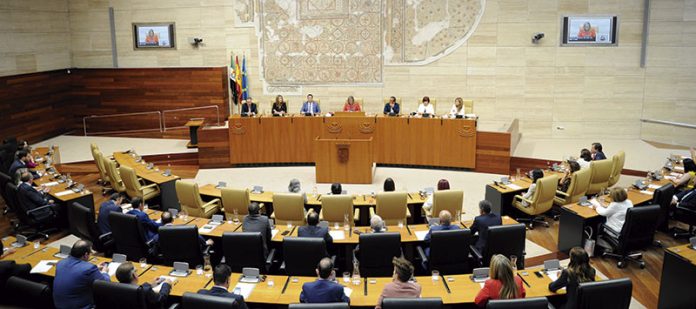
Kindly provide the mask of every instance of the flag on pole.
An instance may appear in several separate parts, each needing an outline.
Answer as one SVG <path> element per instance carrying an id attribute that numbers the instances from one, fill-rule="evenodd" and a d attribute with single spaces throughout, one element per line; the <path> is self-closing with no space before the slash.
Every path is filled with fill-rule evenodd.
<path id="1" fill-rule="evenodd" d="M 239 100 L 241 85 L 237 83 L 235 63 L 234 58 L 231 54 L 230 75 L 230 85 L 232 96 L 232 100 L 235 105 L 239 104 Z"/>
<path id="2" fill-rule="evenodd" d="M 237 88 L 237 102 L 241 102 L 242 96 L 242 75 L 238 59 L 238 55 L 235 58 L 235 76 Z"/>
<path id="3" fill-rule="evenodd" d="M 245 101 L 249 96 L 247 76 L 246 63 L 246 58 L 244 54 L 243 58 L 242 69 L 242 79 L 241 83 L 242 89 L 242 97 Z"/>

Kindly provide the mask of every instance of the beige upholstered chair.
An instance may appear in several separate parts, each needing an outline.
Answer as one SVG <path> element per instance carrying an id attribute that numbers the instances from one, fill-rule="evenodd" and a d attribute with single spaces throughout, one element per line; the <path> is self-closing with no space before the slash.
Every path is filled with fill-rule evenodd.
<path id="1" fill-rule="evenodd" d="M 141 183 L 142 179 L 138 179 L 135 170 L 127 166 L 123 165 L 119 167 L 119 171 L 128 196 L 132 198 L 139 197 L 145 202 L 159 195 L 160 191 L 159 187 L 155 184 L 145 185 Z"/>
<path id="2" fill-rule="evenodd" d="M 354 210 L 353 197 L 349 195 L 326 195 L 322 197 L 321 203 L 320 220 L 328 221 L 331 224 L 338 223 L 343 225 L 344 223 L 345 216 L 348 216 L 348 223 L 352 229 L 354 225 L 354 220 L 359 220 L 359 211 Z"/>
<path id="3" fill-rule="evenodd" d="M 590 169 L 585 168 L 575 172 L 571 175 L 570 182 L 566 193 L 558 190 L 556 192 L 556 196 L 554 199 L 554 204 L 561 206 L 569 204 L 578 202 L 582 196 L 585 196 L 590 183 L 590 179 L 591 173 Z"/>
<path id="4" fill-rule="evenodd" d="M 430 211 L 423 209 L 427 217 L 437 217 L 442 210 L 448 210 L 455 219 L 457 212 L 462 210 L 463 200 L 464 194 L 462 190 L 442 190 L 440 191 L 435 191 L 433 194 L 433 203 L 432 208 Z M 453 221 L 461 220 L 457 218 Z"/>
<path id="5" fill-rule="evenodd" d="M 529 228 L 533 230 L 533 224 L 536 223 L 544 224 L 547 228 L 549 225 L 541 215 L 547 212 L 552 208 L 557 187 L 559 180 L 557 175 L 552 175 L 541 178 L 536 181 L 536 188 L 534 193 L 530 199 L 526 199 L 519 195 L 514 196 L 513 201 L 513 206 L 526 214 L 531 216 L 531 218 L 518 218 L 517 221 L 527 223 Z M 529 205 L 525 206 L 523 202 L 525 202 Z"/>
<path id="6" fill-rule="evenodd" d="M 196 183 L 177 180 L 175 185 L 176 189 L 177 197 L 181 206 L 181 209 L 186 211 L 190 216 L 205 218 L 211 218 L 220 208 L 220 199 L 214 199 L 208 202 L 204 202 L 201 198 L 198 184 Z"/>
<path id="7" fill-rule="evenodd" d="M 105 169 L 106 173 L 110 180 L 110 183 L 113 190 L 119 193 L 126 193 L 126 188 L 121 177 L 115 161 L 109 159 L 103 156 L 100 157 L 100 158 Z"/>
<path id="8" fill-rule="evenodd" d="M 398 221 L 402 221 L 405 225 L 407 222 L 407 218 L 410 218 L 411 216 L 407 203 L 408 198 L 406 192 L 384 192 L 376 194 L 376 210 L 370 207 L 370 217 L 374 216 L 375 213 L 383 219 L 386 225 L 394 225 L 398 224 Z"/>
<path id="9" fill-rule="evenodd" d="M 614 186 L 619 181 L 625 162 L 625 153 L 624 151 L 620 151 L 612 157 L 612 172 L 609 179 L 608 184 L 609 187 Z"/>
<path id="10" fill-rule="evenodd" d="M 612 160 L 606 159 L 604 160 L 592 161 L 590 165 L 591 176 L 590 177 L 590 184 L 586 193 L 586 195 L 594 195 L 609 187 L 609 179 L 611 175 L 612 171 L 613 164 Z"/>
<path id="11" fill-rule="evenodd" d="M 474 101 L 472 100 L 462 100 L 464 105 L 466 115 L 467 114 L 472 114 L 473 112 L 474 105 Z"/>
<path id="12" fill-rule="evenodd" d="M 110 182 L 110 178 L 106 172 L 106 167 L 105 169 L 104 163 L 102 159 L 103 155 L 99 149 L 93 149 L 92 152 L 93 158 L 97 167 L 100 177 L 100 181 L 97 181 L 101 184 L 106 188 Z"/>
<path id="13" fill-rule="evenodd" d="M 222 205 L 224 209 L 225 215 L 228 220 L 232 220 L 234 217 L 234 213 L 236 209 L 237 215 L 239 216 L 239 220 L 248 214 L 248 207 L 250 203 L 250 193 L 248 189 L 228 188 L 221 188 Z"/>
<path id="14" fill-rule="evenodd" d="M 289 223 L 295 225 L 304 225 L 305 223 L 304 199 L 303 195 L 294 193 L 273 193 L 273 205 L 274 211 L 271 216 L 275 221 L 275 223 L 280 225 Z"/>

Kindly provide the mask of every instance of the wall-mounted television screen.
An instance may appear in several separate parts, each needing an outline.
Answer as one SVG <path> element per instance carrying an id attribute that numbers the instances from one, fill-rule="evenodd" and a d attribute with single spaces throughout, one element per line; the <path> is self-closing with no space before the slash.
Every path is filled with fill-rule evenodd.
<path id="1" fill-rule="evenodd" d="M 617 45 L 618 41 L 618 16 L 564 16 L 562 20 L 562 31 L 561 46 L 608 46 Z"/>

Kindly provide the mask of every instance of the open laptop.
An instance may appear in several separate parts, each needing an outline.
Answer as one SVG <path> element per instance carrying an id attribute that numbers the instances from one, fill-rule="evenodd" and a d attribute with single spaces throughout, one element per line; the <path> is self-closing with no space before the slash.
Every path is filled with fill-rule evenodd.
<path id="1" fill-rule="evenodd" d="M 54 257 L 62 259 L 68 258 L 70 254 L 71 248 L 71 246 L 64 245 L 60 245 L 60 249 L 58 253 L 54 254 Z"/>
<path id="2" fill-rule="evenodd" d="M 188 276 L 191 272 L 189 269 L 189 267 L 188 263 L 182 262 L 174 262 L 173 264 L 173 268 L 174 268 L 169 274 L 169 275 L 177 277 L 184 277 Z"/>

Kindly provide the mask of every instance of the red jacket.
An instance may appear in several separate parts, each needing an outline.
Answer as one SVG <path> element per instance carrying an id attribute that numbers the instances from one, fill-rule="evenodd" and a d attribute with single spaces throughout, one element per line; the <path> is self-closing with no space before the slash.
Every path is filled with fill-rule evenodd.
<path id="1" fill-rule="evenodd" d="M 502 287 L 502 283 L 498 280 L 494 279 L 487 279 L 483 287 L 479 292 L 474 300 L 475 304 L 481 307 L 485 307 L 489 299 L 500 299 L 500 291 Z M 526 292 L 524 288 L 522 280 L 517 276 L 515 276 L 514 279 L 517 286 L 518 294 L 516 298 L 523 298 L 526 296 Z"/>

